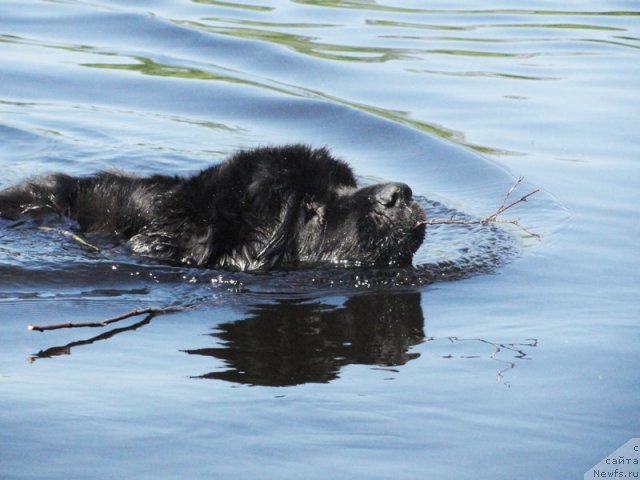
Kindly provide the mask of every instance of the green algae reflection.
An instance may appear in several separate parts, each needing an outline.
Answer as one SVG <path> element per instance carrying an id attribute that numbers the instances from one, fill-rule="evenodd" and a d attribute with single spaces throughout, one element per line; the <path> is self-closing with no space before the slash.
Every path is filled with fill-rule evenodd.
<path id="1" fill-rule="evenodd" d="M 514 155 L 515 153 L 475 144 L 467 143 L 463 133 L 434 124 L 414 119 L 406 112 L 390 110 L 350 101 L 316 91 L 274 82 L 268 83 L 243 79 L 229 75 L 218 74 L 194 68 L 161 64 L 150 59 L 142 57 L 134 57 L 138 63 L 128 64 L 119 63 L 111 64 L 101 63 L 83 64 L 87 67 L 132 71 L 147 75 L 178 78 L 194 80 L 212 80 L 244 85 L 273 91 L 290 96 L 320 100 L 344 106 L 360 111 L 440 137 L 465 146 L 481 153 L 496 155 Z"/>
<path id="2" fill-rule="evenodd" d="M 214 18 L 205 18 L 202 22 L 188 21 L 176 21 L 177 24 L 235 38 L 255 40 L 281 45 L 304 55 L 329 60 L 372 63 L 381 63 L 410 57 L 405 49 L 394 49 L 390 48 L 351 46 L 318 42 L 313 37 L 251 27 L 260 25 L 246 22 L 241 22 L 245 27 L 237 27 L 219 26 L 213 25 L 221 20 Z M 270 26 L 286 27 L 287 25 L 266 24 Z M 300 24 L 294 27 L 301 28 Z"/>

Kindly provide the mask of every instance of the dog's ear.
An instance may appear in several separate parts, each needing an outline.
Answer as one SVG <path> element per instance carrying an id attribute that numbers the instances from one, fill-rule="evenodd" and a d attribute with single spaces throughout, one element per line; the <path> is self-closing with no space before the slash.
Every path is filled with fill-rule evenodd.
<path id="1" fill-rule="evenodd" d="M 200 266 L 207 266 L 212 255 L 214 247 L 213 248 L 214 230 L 212 226 L 208 226 L 200 231 L 190 235 L 185 250 L 188 254 L 189 258 L 183 260 L 183 262 Z"/>
<path id="2" fill-rule="evenodd" d="M 294 246 L 297 235 L 297 224 L 299 217 L 299 197 L 293 192 L 282 201 L 279 212 L 272 216 L 251 218 L 247 219 L 253 226 L 240 241 L 240 246 L 226 255 L 223 261 L 225 265 L 244 270 L 268 270 L 274 267 L 294 263 L 298 260 Z"/>

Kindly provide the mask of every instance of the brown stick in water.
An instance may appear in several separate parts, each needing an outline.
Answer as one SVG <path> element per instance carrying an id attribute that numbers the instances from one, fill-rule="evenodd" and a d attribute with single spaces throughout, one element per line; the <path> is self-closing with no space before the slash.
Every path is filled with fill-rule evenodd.
<path id="1" fill-rule="evenodd" d="M 162 308 L 151 307 L 140 309 L 135 309 L 126 313 L 104 320 L 92 322 L 69 322 L 57 324 L 43 325 L 29 325 L 27 330 L 40 332 L 52 330 L 67 328 L 96 327 L 103 327 L 116 322 L 139 315 L 154 315 L 177 312 L 184 310 L 184 307 L 176 306 L 171 306 Z"/>

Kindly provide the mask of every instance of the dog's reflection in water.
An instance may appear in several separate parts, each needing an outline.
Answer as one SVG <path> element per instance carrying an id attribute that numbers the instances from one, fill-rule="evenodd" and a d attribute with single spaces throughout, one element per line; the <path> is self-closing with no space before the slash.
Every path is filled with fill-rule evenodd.
<path id="1" fill-rule="evenodd" d="M 411 347 L 421 342 L 425 337 L 423 327 L 424 322 L 419 293 L 356 294 L 340 306 L 327 305 L 318 301 L 282 300 L 276 303 L 257 305 L 251 308 L 247 318 L 217 326 L 211 336 L 216 339 L 219 346 L 184 351 L 189 354 L 209 356 L 223 361 L 225 369 L 199 375 L 199 378 L 219 379 L 237 383 L 255 385 L 284 386 L 315 382 L 329 382 L 337 377 L 341 368 L 350 364 L 376 365 L 390 367 L 402 365 L 420 355 L 410 352 Z"/>

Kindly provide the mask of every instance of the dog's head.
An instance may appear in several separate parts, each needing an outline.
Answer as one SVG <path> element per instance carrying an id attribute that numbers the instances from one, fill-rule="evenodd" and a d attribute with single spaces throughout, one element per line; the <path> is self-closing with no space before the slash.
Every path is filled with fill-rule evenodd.
<path id="1" fill-rule="evenodd" d="M 261 270 L 331 263 L 349 266 L 410 266 L 414 254 L 422 242 L 425 234 L 424 211 L 413 199 L 411 189 L 403 183 L 388 183 L 357 188 L 352 170 L 343 162 L 332 157 L 326 149 L 314 149 L 304 146 L 289 146 L 259 149 L 240 153 L 218 172 L 227 177 L 219 182 L 219 188 L 232 188 L 227 195 L 218 195 L 219 201 L 212 211 L 216 212 L 217 220 L 234 218 L 235 226 L 226 230 L 226 243 L 231 247 L 214 261 L 220 266 L 245 270 Z M 219 212 L 231 208 L 234 215 L 221 216 Z M 242 178 L 244 183 L 240 186 L 237 178 Z M 235 196 L 239 191 L 243 192 L 239 198 Z"/>
<path id="2" fill-rule="evenodd" d="M 425 233 L 425 212 L 413 199 L 410 187 L 402 183 L 384 183 L 365 187 L 358 189 L 340 189 L 329 193 L 327 200 L 309 199 L 303 201 L 298 227 L 297 243 L 298 259 L 302 262 L 326 262 L 350 265 L 406 266 L 411 264 L 412 258 L 424 239 Z"/>

